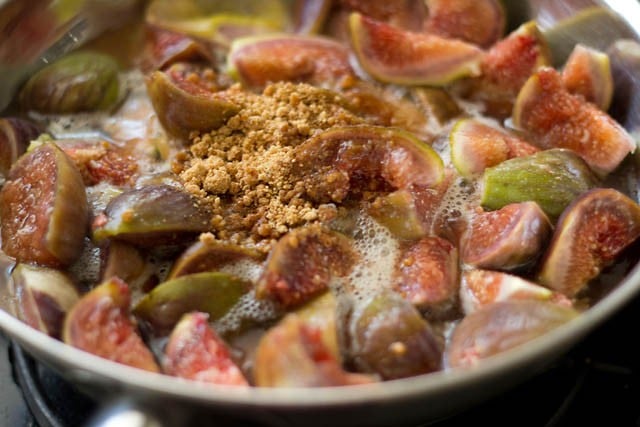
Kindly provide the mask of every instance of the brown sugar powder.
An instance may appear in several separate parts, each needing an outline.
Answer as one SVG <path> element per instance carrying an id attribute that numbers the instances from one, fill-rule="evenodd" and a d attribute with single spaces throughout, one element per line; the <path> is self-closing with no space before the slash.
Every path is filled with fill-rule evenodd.
<path id="1" fill-rule="evenodd" d="M 317 206 L 305 199 L 302 184 L 291 177 L 292 149 L 315 134 L 336 126 L 362 124 L 363 120 L 346 109 L 344 100 L 337 93 L 305 84 L 276 83 L 266 87 L 262 94 L 247 92 L 237 85 L 225 90 L 225 98 L 241 107 L 239 113 L 229 119 L 224 126 L 210 133 L 193 137 L 189 149 L 178 158 L 175 165 L 188 191 L 204 201 L 212 211 L 212 233 L 216 238 L 259 248 L 267 252 L 273 242 L 292 228 L 319 220 L 323 216 L 330 215 L 331 207 Z"/>

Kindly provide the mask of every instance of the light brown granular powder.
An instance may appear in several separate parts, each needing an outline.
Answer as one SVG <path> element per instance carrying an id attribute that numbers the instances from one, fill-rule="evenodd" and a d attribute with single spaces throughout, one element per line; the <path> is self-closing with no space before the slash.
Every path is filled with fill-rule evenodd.
<path id="1" fill-rule="evenodd" d="M 362 124 L 363 120 L 347 110 L 343 99 L 337 93 L 305 84 L 277 83 L 266 87 L 262 94 L 249 93 L 236 85 L 225 91 L 224 98 L 242 107 L 238 114 L 230 118 L 224 126 L 208 134 L 193 136 L 189 150 L 178 159 L 175 165 L 189 192 L 204 200 L 212 210 L 212 232 L 216 238 L 256 247 L 267 252 L 273 242 L 292 228 L 315 221 L 329 214 L 331 207 L 315 205 L 303 198 L 302 184 L 294 181 L 290 174 L 293 148 L 315 134 L 336 126 Z"/>

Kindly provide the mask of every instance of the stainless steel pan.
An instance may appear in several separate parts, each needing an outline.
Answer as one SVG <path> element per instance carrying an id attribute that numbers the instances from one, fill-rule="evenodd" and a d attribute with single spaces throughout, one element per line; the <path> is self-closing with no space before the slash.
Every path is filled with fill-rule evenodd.
<path id="1" fill-rule="evenodd" d="M 214 425 L 218 422 L 233 420 L 237 426 L 249 421 L 267 426 L 303 425 L 308 426 L 369 426 L 401 425 L 432 420 L 454 413 L 499 393 L 543 369 L 600 324 L 610 317 L 640 292 L 640 264 L 637 264 L 613 291 L 577 319 L 524 346 L 487 360 L 475 369 L 450 371 L 371 385 L 316 389 L 241 389 L 198 384 L 142 371 L 114 363 L 73 348 L 36 331 L 0 309 L 0 328 L 37 359 L 53 368 L 81 389 L 104 403 L 107 409 L 94 421 L 98 425 L 138 426 L 147 425 L 181 426 L 188 425 Z M 588 35 L 567 33 L 561 37 L 605 48 L 618 38 L 629 37 L 640 41 L 640 4 L 635 0 L 603 0 L 595 3 L 618 16 L 594 24 Z M 593 3 L 586 0 L 533 0 L 529 2 L 515 0 L 506 2 L 512 22 L 536 17 L 543 28 L 551 28 L 556 21 L 576 14 L 578 10 Z M 640 68 L 632 69 L 623 67 L 616 69 L 617 91 L 615 113 L 630 132 L 640 136 Z M 636 61 L 640 64 L 640 53 L 636 52 Z M 557 49 L 555 53 L 561 56 L 563 52 Z"/>

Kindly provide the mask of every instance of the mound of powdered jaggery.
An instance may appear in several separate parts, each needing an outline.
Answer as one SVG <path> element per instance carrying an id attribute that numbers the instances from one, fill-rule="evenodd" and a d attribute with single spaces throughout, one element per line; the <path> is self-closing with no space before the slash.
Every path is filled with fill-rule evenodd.
<path id="1" fill-rule="evenodd" d="M 262 94 L 250 93 L 237 85 L 225 90 L 224 98 L 241 106 L 239 113 L 229 119 L 223 127 L 207 134 L 194 136 L 187 151 L 178 156 L 175 167 L 185 184 L 187 190 L 202 200 L 212 211 L 211 231 L 216 238 L 244 245 L 256 246 L 267 252 L 273 242 L 292 228 L 332 215 L 332 206 L 317 206 L 305 199 L 302 184 L 291 177 L 292 149 L 312 136 L 335 126 L 362 124 L 363 120 L 349 111 L 339 94 L 305 84 L 276 83 L 266 87 Z"/>

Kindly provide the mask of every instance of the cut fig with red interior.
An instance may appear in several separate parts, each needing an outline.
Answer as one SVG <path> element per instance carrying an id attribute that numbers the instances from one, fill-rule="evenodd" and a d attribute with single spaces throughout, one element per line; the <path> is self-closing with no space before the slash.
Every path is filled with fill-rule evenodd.
<path id="1" fill-rule="evenodd" d="M 93 237 L 98 241 L 113 238 L 129 242 L 134 245 L 146 247 L 151 246 L 177 244 L 190 240 L 197 234 L 208 230 L 210 217 L 205 209 L 186 191 L 171 185 L 164 185 L 150 185 L 125 191 L 110 201 L 105 210 L 104 214 L 99 215 L 93 222 Z"/>
<path id="2" fill-rule="evenodd" d="M 477 269 L 465 271 L 462 275 L 460 297 L 465 315 L 475 312 L 482 307 L 498 302 L 511 300 L 532 299 L 543 301 L 550 301 L 570 307 L 572 302 L 561 294 L 555 293 L 548 289 L 517 276 L 501 272 Z"/>
<path id="3" fill-rule="evenodd" d="M 30 141 L 37 138 L 40 132 L 37 126 L 26 120 L 18 118 L 0 118 L 0 177 L 6 177 L 12 165 L 26 150 Z"/>
<path id="4" fill-rule="evenodd" d="M 550 246 L 545 255 L 543 263 L 537 279 L 541 284 L 572 297 L 585 288 L 590 280 L 596 277 L 604 267 L 612 263 L 620 252 L 640 236 L 640 205 L 616 190 L 599 188 L 589 191 L 578 198 L 567 208 L 558 221 Z"/>
<path id="5" fill-rule="evenodd" d="M 247 86 L 253 88 L 262 88 L 270 82 L 286 81 L 305 82 L 318 85 L 337 84 L 343 79 L 353 75 L 349 60 L 349 53 L 347 48 L 334 40 L 317 36 L 287 35 L 272 35 L 267 36 L 238 39 L 232 44 L 228 57 L 228 65 L 229 73 L 235 76 Z"/>
<path id="6" fill-rule="evenodd" d="M 427 322 L 422 317 L 416 308 L 397 294 L 390 292 L 383 292 L 356 306 L 350 316 L 348 328 L 348 353 L 359 370 L 378 374 L 384 379 L 394 379 L 429 373 L 440 368 L 441 348 L 439 340 Z"/>
<path id="7" fill-rule="evenodd" d="M 36 148 L 23 156 L 14 164 L 0 193 L 0 218 L 3 252 L 21 262 L 36 263 L 44 266 L 57 267 L 67 266 L 76 260 L 82 251 L 84 238 L 87 233 L 89 217 L 88 204 L 82 177 L 69 157 L 53 143 L 47 143 Z"/>
<path id="8" fill-rule="evenodd" d="M 213 272 L 242 261 L 252 262 L 258 264 L 263 258 L 262 253 L 252 249 L 235 245 L 230 243 L 216 240 L 209 234 L 205 234 L 200 236 L 200 240 L 192 245 L 183 252 L 181 256 L 176 259 L 167 278 L 171 279 L 183 276 L 203 272 Z"/>
<path id="9" fill-rule="evenodd" d="M 159 70 L 178 62 L 196 62 L 200 61 L 213 62 L 213 54 L 204 43 L 195 40 L 181 33 L 159 28 L 149 24 L 146 28 L 146 43 L 142 61 L 142 69 L 147 72 Z"/>
<path id="10" fill-rule="evenodd" d="M 439 237 L 425 237 L 404 251 L 398 263 L 399 267 L 398 277 L 394 287 L 402 296 L 423 312 L 430 318 L 436 318 L 451 311 L 457 299 L 459 284 L 459 276 L 458 253 L 456 247 L 449 242 Z"/>
<path id="11" fill-rule="evenodd" d="M 402 29 L 419 32 L 423 30 L 427 12 L 424 0 L 395 0 L 381 1 L 359 0 L 338 0 L 334 2 L 343 9 L 354 12 L 358 12 L 369 17 L 389 24 Z"/>
<path id="12" fill-rule="evenodd" d="M 315 225 L 294 229 L 284 236 L 276 243 L 271 251 L 263 271 L 257 283 L 256 294 L 257 298 L 273 300 L 285 308 L 296 306 L 304 302 L 328 289 L 330 279 L 334 276 L 344 276 L 349 273 L 357 257 L 350 239 L 340 234 Z"/>
<path id="13" fill-rule="evenodd" d="M 343 370 L 336 329 L 336 302 L 331 293 L 328 292 L 289 314 L 267 332 L 260 340 L 254 359 L 254 375 L 256 385 L 264 387 L 321 387 L 370 383 L 374 381 L 371 377 L 347 372 Z"/>
<path id="14" fill-rule="evenodd" d="M 224 385 L 245 386 L 249 385 L 242 372 L 232 359 L 229 349 L 225 343 L 207 323 L 208 315 L 204 313 L 194 312 L 184 315 L 175 327 L 169 338 L 165 349 L 162 367 L 166 374 L 196 381 Z"/>
<path id="15" fill-rule="evenodd" d="M 131 185 L 138 174 L 139 170 L 137 160 L 124 148 L 103 140 L 86 140 L 63 140 L 58 142 L 60 147 L 73 161 L 82 176 L 86 186 L 92 186 L 103 182 L 118 186 Z"/>
<path id="16" fill-rule="evenodd" d="M 463 177 L 471 179 L 482 174 L 486 168 L 494 166 L 508 159 L 535 154 L 539 149 L 520 138 L 510 133 L 505 129 L 494 123 L 475 118 L 470 118 L 457 121 L 450 133 L 449 138 L 452 162 L 456 169 Z"/>
<path id="17" fill-rule="evenodd" d="M 544 38 L 534 21 L 529 21 L 521 26 L 491 48 L 483 58 L 481 64 L 482 76 L 475 82 L 472 97 L 484 101 L 490 114 L 500 118 L 507 118 L 511 113 L 513 104 L 520 90 L 529 77 L 539 68 L 551 64 L 551 54 Z"/>
<path id="18" fill-rule="evenodd" d="M 479 213 L 471 220 L 470 225 L 461 242 L 461 253 L 462 261 L 475 267 L 510 271 L 529 266 L 535 262 L 547 243 L 551 234 L 552 226 L 547 216 L 536 202 L 522 202 L 508 205 L 496 211 Z"/>
<path id="19" fill-rule="evenodd" d="M 562 80 L 569 93 L 582 95 L 588 101 L 594 104 L 604 111 L 608 111 L 613 95 L 614 85 L 610 63 L 608 55 L 604 53 L 578 43 L 567 60 L 562 71 Z"/>
<path id="20" fill-rule="evenodd" d="M 412 194 L 405 190 L 399 190 L 386 195 L 377 197 L 374 201 L 366 206 L 367 213 L 379 223 L 386 227 L 393 235 L 401 239 L 408 240 L 416 240 L 425 236 L 426 232 L 422 219 L 416 208 L 414 198 Z"/>
<path id="21" fill-rule="evenodd" d="M 487 48 L 491 46 L 502 37 L 505 29 L 505 14 L 500 0 L 425 0 L 428 11 L 428 19 L 424 25 L 427 32 L 439 35 L 448 38 L 458 39 Z"/>
<path id="22" fill-rule="evenodd" d="M 129 284 L 135 283 L 147 273 L 149 269 L 147 263 L 142 254 L 137 248 L 130 244 L 115 240 L 110 240 L 101 250 L 102 261 L 101 272 L 101 276 L 103 280 L 107 280 L 112 277 L 116 276 Z"/>
<path id="23" fill-rule="evenodd" d="M 519 93 L 513 112 L 513 121 L 514 125 L 530 134 L 533 141 L 539 146 L 545 148 L 568 148 L 579 154 L 597 174 L 605 176 L 614 170 L 630 152 L 635 150 L 636 142 L 622 127 L 606 114 L 580 96 L 570 94 L 564 86 L 560 74 L 552 68 L 543 68 L 531 77 Z"/>
<path id="24" fill-rule="evenodd" d="M 130 294 L 127 284 L 119 279 L 113 278 L 98 286 L 82 297 L 68 314 L 65 320 L 63 332 L 63 339 L 65 343 L 98 356 L 123 364 L 154 372 L 159 372 L 159 368 L 151 352 L 138 334 L 129 312 Z"/>
<path id="25" fill-rule="evenodd" d="M 424 33 L 412 33 L 372 19 L 358 13 L 353 13 L 350 17 L 351 40 L 360 64 L 371 76 L 382 82 L 412 85 L 426 85 L 443 86 L 461 78 L 480 75 L 480 63 L 483 52 L 475 46 L 461 41 Z"/>
<path id="26" fill-rule="evenodd" d="M 14 269 L 11 275 L 12 293 L 15 298 L 15 310 L 18 317 L 30 326 L 58 339 L 61 333 L 65 315 L 80 298 L 77 290 L 70 278 L 60 271 L 43 267 L 37 267 L 19 263 Z"/>
<path id="27" fill-rule="evenodd" d="M 220 89 L 215 80 L 215 73 L 203 71 L 202 76 L 181 62 L 173 65 L 165 71 L 155 71 L 148 76 L 146 80 L 147 92 L 160 122 L 169 133 L 178 137 L 187 138 L 192 131 L 207 132 L 220 127 L 232 116 L 240 110 L 238 106 L 224 99 L 223 95 L 216 92 Z"/>
<path id="28" fill-rule="evenodd" d="M 309 197 L 316 201 L 323 203 L 344 201 L 348 196 L 359 197 L 366 192 L 387 192 L 397 189 L 413 190 L 434 187 L 443 180 L 444 168 L 442 160 L 434 150 L 411 134 L 398 129 L 370 126 L 348 126 L 332 128 L 311 138 L 296 148 L 294 154 L 295 158 L 294 171 L 305 183 L 305 188 Z"/>
<path id="29" fill-rule="evenodd" d="M 483 308 L 468 315 L 458 324 L 453 333 L 447 349 L 445 359 L 448 367 L 454 368 L 475 366 L 484 359 L 518 347 L 574 319 L 578 314 L 574 309 L 550 302 L 533 300 L 511 300 L 488 305 Z"/>

